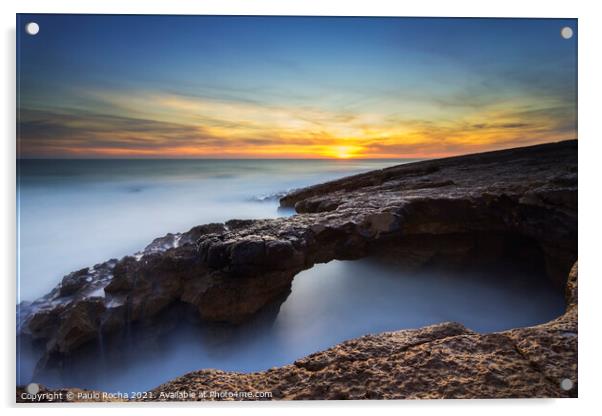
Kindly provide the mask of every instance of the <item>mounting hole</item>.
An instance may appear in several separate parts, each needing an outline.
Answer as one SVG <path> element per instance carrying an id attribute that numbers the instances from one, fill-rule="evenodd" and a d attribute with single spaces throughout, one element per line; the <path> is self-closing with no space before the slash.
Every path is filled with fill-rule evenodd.
<path id="1" fill-rule="evenodd" d="M 572 389 L 574 385 L 573 381 L 570 379 L 566 378 L 562 380 L 560 384 L 561 389 L 568 391 Z"/>
<path id="2" fill-rule="evenodd" d="M 560 33 L 561 33 L 562 38 L 567 39 L 571 39 L 573 36 L 573 31 L 571 27 L 570 27 L 567 26 L 562 28 Z"/>
<path id="3" fill-rule="evenodd" d="M 26 391 L 31 395 L 36 395 L 39 391 L 40 389 L 38 384 L 36 383 L 31 383 L 26 386 Z"/>
<path id="4" fill-rule="evenodd" d="M 30 22 L 26 24 L 25 29 L 26 33 L 33 36 L 37 34 L 39 31 L 39 25 L 35 22 Z"/>

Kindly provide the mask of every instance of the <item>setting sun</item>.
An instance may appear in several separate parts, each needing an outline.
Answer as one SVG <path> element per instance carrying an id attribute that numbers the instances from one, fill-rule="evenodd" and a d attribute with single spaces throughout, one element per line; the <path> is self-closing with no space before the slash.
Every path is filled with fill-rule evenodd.
<path id="1" fill-rule="evenodd" d="M 335 146 L 329 149 L 325 152 L 325 156 L 331 157 L 339 159 L 346 159 L 358 156 L 358 153 L 363 149 L 359 146 L 350 146 L 344 145 L 342 146 Z"/>
<path id="2" fill-rule="evenodd" d="M 336 147 L 336 157 L 339 158 L 344 159 L 349 158 L 352 156 L 350 148 L 347 146 Z"/>

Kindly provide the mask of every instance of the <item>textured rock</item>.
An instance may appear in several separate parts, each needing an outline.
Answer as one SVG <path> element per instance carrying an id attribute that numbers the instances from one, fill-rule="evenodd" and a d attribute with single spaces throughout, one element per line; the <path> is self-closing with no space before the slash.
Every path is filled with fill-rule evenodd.
<path id="1" fill-rule="evenodd" d="M 577 258 L 577 141 L 557 143 L 408 164 L 354 176 L 296 191 L 280 199 L 282 207 L 293 206 L 300 215 L 266 220 L 233 220 L 225 223 L 198 226 L 183 234 L 171 234 L 155 240 L 141 253 L 80 270 L 65 277 L 60 285 L 42 299 L 19 306 L 19 334 L 45 345 L 47 358 L 71 354 L 85 344 L 92 342 L 102 333 L 115 333 L 132 323 L 143 322 L 148 325 L 176 304 L 190 305 L 204 321 L 239 323 L 248 319 L 265 306 L 277 301 L 289 292 L 292 280 L 297 273 L 318 263 L 332 260 L 388 255 L 411 267 L 435 260 L 451 263 L 468 263 L 510 254 L 518 260 L 542 264 L 550 277 L 560 286 L 565 284 L 568 271 Z M 478 339 L 501 348 L 492 358 L 519 354 L 517 347 L 510 355 L 511 335 L 482 336 L 466 334 L 452 342 L 450 337 L 433 339 L 432 346 L 464 356 L 479 352 Z"/>

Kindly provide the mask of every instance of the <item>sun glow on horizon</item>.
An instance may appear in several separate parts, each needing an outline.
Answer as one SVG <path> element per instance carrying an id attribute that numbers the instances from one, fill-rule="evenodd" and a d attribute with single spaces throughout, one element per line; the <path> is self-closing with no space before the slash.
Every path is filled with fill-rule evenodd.
<path id="1" fill-rule="evenodd" d="M 357 154 L 363 149 L 358 146 L 343 145 L 339 146 L 335 146 L 330 149 L 323 155 L 329 158 L 342 159 L 349 159 L 355 157 L 362 156 Z"/>

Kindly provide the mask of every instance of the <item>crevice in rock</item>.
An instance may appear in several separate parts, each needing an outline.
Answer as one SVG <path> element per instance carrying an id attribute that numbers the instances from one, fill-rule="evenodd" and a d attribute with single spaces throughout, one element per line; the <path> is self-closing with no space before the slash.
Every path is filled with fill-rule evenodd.
<path id="1" fill-rule="evenodd" d="M 548 375 L 542 367 L 539 364 L 532 360 L 526 352 L 521 349 L 515 341 L 510 336 L 505 336 L 508 340 L 510 342 L 513 344 L 516 351 L 534 370 L 541 374 L 542 378 L 548 381 L 551 387 L 559 390 L 560 382 L 562 380 L 556 380 Z"/>

